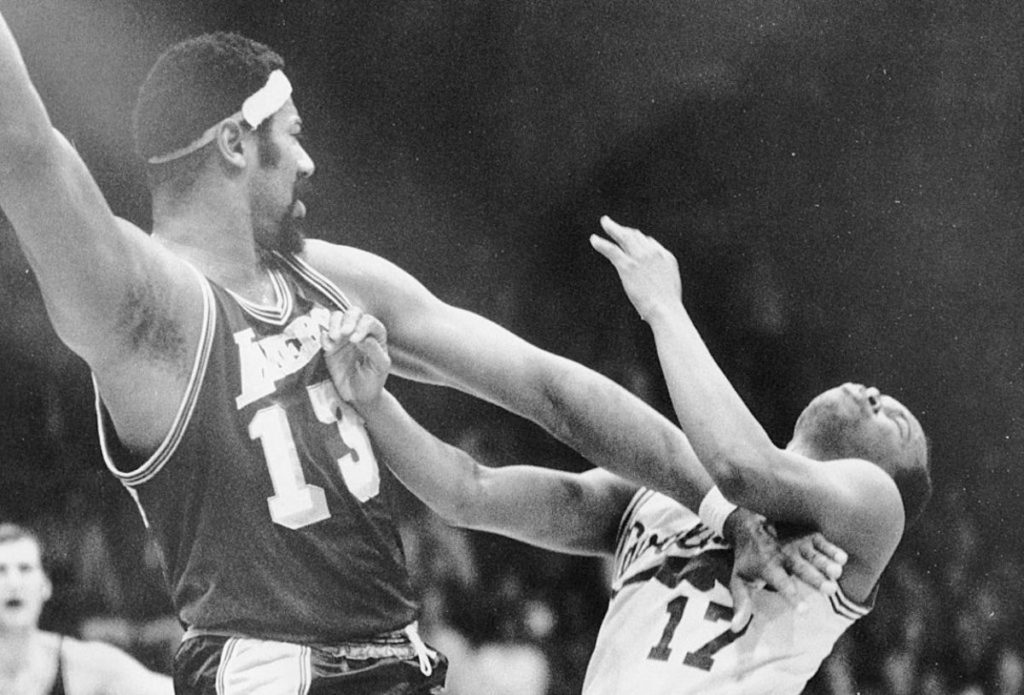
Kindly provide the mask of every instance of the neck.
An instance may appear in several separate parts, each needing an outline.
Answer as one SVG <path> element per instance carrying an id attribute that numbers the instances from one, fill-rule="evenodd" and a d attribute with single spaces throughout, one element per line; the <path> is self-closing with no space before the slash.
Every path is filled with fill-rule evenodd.
<path id="1" fill-rule="evenodd" d="M 153 198 L 153 238 L 173 253 L 189 262 L 207 277 L 222 286 L 259 302 L 270 286 L 266 268 L 256 244 L 247 197 L 235 188 L 230 180 L 222 179 L 204 182 L 194 187 L 196 192 L 184 199 L 179 200 L 158 191 Z"/>
<path id="2" fill-rule="evenodd" d="M 823 461 L 833 457 L 827 456 L 816 447 L 809 444 L 804 440 L 799 438 L 795 438 L 786 445 L 786 450 L 800 455 L 813 460 Z"/>
<path id="3" fill-rule="evenodd" d="M 8 677 L 16 675 L 24 669 L 30 666 L 34 652 L 39 648 L 44 634 L 35 627 L 7 630 L 0 631 L 0 675 Z"/>

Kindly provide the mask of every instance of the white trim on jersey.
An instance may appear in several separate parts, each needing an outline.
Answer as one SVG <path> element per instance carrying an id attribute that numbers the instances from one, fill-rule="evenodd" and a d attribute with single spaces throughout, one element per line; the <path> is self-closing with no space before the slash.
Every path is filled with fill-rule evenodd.
<path id="1" fill-rule="evenodd" d="M 224 288 L 238 303 L 245 312 L 262 322 L 278 326 L 283 326 L 291 316 L 294 305 L 294 298 L 281 272 L 272 268 L 269 273 L 275 295 L 274 302 L 270 305 L 260 305 L 247 299 L 227 288 Z"/>
<path id="2" fill-rule="evenodd" d="M 313 267 L 308 262 L 296 255 L 276 253 L 277 258 L 297 274 L 308 282 L 332 301 L 342 310 L 347 310 L 353 304 L 335 283 Z"/>
<path id="3" fill-rule="evenodd" d="M 169 431 L 155 452 L 138 467 L 130 471 L 122 471 L 117 468 L 110 453 L 105 429 L 103 425 L 103 408 L 98 385 L 93 375 L 101 452 L 108 470 L 127 487 L 137 486 L 150 480 L 163 468 L 178 446 L 189 424 L 197 402 L 211 351 L 216 325 L 215 302 L 212 289 L 204 276 L 189 264 L 201 285 L 203 299 L 203 314 L 199 340 L 192 368 L 185 392 Z"/>

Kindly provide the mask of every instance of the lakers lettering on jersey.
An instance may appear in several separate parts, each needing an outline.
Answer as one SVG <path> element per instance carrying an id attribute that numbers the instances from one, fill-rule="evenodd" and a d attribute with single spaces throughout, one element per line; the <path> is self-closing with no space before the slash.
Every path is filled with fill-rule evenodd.
<path id="1" fill-rule="evenodd" d="M 846 628 L 870 609 L 838 595 L 830 599 L 804 586 L 808 611 L 799 615 L 786 600 L 769 590 L 755 591 L 753 617 L 738 633 L 729 629 L 734 610 L 728 586 L 732 567 L 732 552 L 726 542 L 704 526 L 694 513 L 663 495 L 641 489 L 629 505 L 620 526 L 610 604 L 585 678 L 584 695 L 624 695 L 641 692 L 653 695 L 798 695 Z"/>

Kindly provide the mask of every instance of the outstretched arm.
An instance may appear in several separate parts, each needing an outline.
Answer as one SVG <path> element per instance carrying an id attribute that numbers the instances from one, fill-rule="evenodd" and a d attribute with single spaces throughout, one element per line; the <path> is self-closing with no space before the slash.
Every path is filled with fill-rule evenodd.
<path id="1" fill-rule="evenodd" d="M 835 461 L 825 465 L 775 446 L 714 361 L 681 302 L 681 284 L 675 258 L 657 242 L 640 232 L 602 218 L 602 224 L 612 241 L 596 236 L 591 237 L 592 246 L 613 263 L 634 306 L 653 331 L 660 361 L 678 418 L 700 458 L 727 497 L 774 520 L 795 522 L 821 530 L 848 549 L 852 538 L 866 539 L 873 548 L 881 538 L 890 547 L 903 530 L 898 515 L 902 509 L 892 480 L 874 464 L 859 460 Z"/>
<path id="2" fill-rule="evenodd" d="M 695 510 L 712 484 L 711 478 L 693 456 L 689 443 L 674 424 L 611 380 L 579 364 L 536 347 L 482 316 L 445 304 L 402 269 L 375 255 L 355 249 L 311 241 L 307 242 L 307 260 L 348 291 L 355 303 L 387 325 L 393 374 L 455 388 L 501 406 L 536 423 L 590 461 L 633 482 L 657 489 Z"/>
<path id="3" fill-rule="evenodd" d="M 415 422 L 383 387 L 391 364 L 387 349 L 387 332 L 380 322 L 354 307 L 343 314 L 335 313 L 322 339 L 328 366 L 338 392 L 362 414 L 378 453 L 406 486 L 451 524 L 500 534 L 549 549 L 582 554 L 611 553 L 618 522 L 637 487 L 602 469 L 573 474 L 526 465 L 491 468 L 481 465 L 465 452 L 440 441 Z M 789 545 L 784 552 L 761 518 L 741 509 L 729 515 L 726 533 L 737 552 L 732 589 L 737 609 L 737 620 L 743 620 L 750 607 L 743 581 L 765 581 L 795 602 L 798 590 L 790 573 L 823 592 L 830 593 L 845 561 L 844 554 L 818 534 Z"/>
<path id="4" fill-rule="evenodd" d="M 32 82 L 7 22 L 0 16 L 0 205 L 11 223 L 37 279 L 51 320 L 60 338 L 89 363 L 115 403 L 119 392 L 142 365 L 163 364 L 162 373 L 175 372 L 189 361 L 198 331 L 201 298 L 199 286 L 178 260 L 150 240 L 140 229 L 114 216 L 78 153 L 55 129 Z M 128 416 L 115 407 L 115 421 L 131 417 L 143 429 L 153 422 L 138 423 L 152 416 L 157 423 L 162 421 L 143 393 L 135 403 L 136 412 Z M 176 381 L 165 377 L 157 386 L 170 391 Z M 175 369 L 165 369 L 169 361 Z"/>

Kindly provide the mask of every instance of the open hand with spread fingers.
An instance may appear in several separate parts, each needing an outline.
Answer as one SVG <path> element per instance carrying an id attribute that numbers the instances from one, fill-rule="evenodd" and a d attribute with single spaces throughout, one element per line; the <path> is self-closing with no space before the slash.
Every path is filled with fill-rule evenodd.
<path id="1" fill-rule="evenodd" d="M 379 320 L 356 307 L 351 307 L 344 312 L 336 311 L 331 314 L 328 327 L 322 330 L 321 342 L 329 372 L 341 397 L 359 410 L 360 406 L 370 403 L 380 397 L 392 363 L 387 350 L 387 330 Z"/>
<path id="2" fill-rule="evenodd" d="M 837 581 L 847 560 L 847 554 L 829 541 L 820 533 L 810 533 L 782 542 L 778 538 L 772 525 L 761 515 L 739 507 L 726 520 L 726 533 L 735 551 L 732 575 L 729 588 L 733 598 L 732 631 L 738 631 L 744 628 L 751 617 L 753 606 L 750 592 L 767 586 L 775 590 L 799 611 L 805 609 L 798 586 L 798 581 L 825 595 L 833 595 L 838 589 Z"/>

